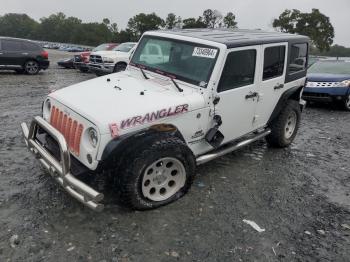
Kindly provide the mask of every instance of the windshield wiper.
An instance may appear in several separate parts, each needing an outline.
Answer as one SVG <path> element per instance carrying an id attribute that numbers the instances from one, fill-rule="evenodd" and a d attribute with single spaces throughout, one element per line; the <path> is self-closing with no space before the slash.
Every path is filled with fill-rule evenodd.
<path id="1" fill-rule="evenodd" d="M 139 67 L 139 68 L 143 75 L 146 80 L 150 79 L 149 78 L 145 73 L 143 69 Z"/>
<path id="2" fill-rule="evenodd" d="M 177 88 L 179 92 L 183 92 L 183 89 L 179 87 L 179 86 L 176 82 L 172 77 L 169 77 L 173 83 L 176 88 Z"/>

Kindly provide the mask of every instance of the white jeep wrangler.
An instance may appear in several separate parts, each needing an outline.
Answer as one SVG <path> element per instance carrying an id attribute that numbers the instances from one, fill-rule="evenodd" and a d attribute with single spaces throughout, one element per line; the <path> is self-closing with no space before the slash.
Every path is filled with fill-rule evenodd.
<path id="1" fill-rule="evenodd" d="M 43 104 L 43 115 L 34 117 L 29 129 L 24 122 L 22 128 L 27 146 L 69 194 L 94 210 L 102 210 L 103 195 L 84 182 L 86 177 L 105 176 L 113 179 L 113 187 L 118 194 L 117 199 L 127 207 L 140 210 L 155 208 L 177 200 L 189 190 L 195 175 L 196 166 L 226 154 L 264 137 L 271 146 L 285 147 L 291 144 L 297 133 L 301 112 L 305 104 L 300 98 L 305 82 L 306 66 L 291 70 L 295 59 L 308 59 L 308 37 L 272 32 L 241 30 L 219 30 L 197 29 L 193 30 L 159 31 L 148 32 L 143 35 L 125 71 L 84 82 L 56 91 L 48 95 Z"/>
<path id="2" fill-rule="evenodd" d="M 120 44 L 111 50 L 103 51 L 91 52 L 89 59 L 89 70 L 94 73 L 98 76 L 100 76 L 112 73 L 123 71 L 126 69 L 127 65 L 137 43 L 133 42 L 128 42 Z"/>

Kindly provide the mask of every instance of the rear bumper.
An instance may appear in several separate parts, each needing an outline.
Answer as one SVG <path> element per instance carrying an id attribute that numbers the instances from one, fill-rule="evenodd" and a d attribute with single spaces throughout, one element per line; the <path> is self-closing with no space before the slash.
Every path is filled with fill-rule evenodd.
<path id="1" fill-rule="evenodd" d="M 72 175 L 71 170 L 71 160 L 70 155 L 66 141 L 63 135 L 42 118 L 38 116 L 32 120 L 29 130 L 25 123 L 22 123 L 21 126 L 26 145 L 31 153 L 32 152 L 41 163 L 49 172 L 50 175 L 73 197 L 88 207 L 96 211 L 101 211 L 105 206 L 99 202 L 104 198 L 103 194 L 98 192 Z M 49 153 L 36 137 L 38 128 L 42 128 L 46 132 L 58 143 L 60 151 L 60 157 L 61 161 L 59 161 Z"/>
<path id="2" fill-rule="evenodd" d="M 39 64 L 40 68 L 44 70 L 48 69 L 48 68 L 50 64 L 49 60 L 43 60 L 39 62 Z"/>

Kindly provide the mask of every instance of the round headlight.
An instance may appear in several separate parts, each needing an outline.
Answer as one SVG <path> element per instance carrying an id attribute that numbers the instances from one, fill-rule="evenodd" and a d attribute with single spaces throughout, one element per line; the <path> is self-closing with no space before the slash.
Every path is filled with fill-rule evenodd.
<path id="1" fill-rule="evenodd" d="M 98 142 L 98 135 L 97 131 L 93 128 L 90 128 L 88 131 L 88 136 L 90 144 L 95 148 L 97 146 Z"/>
<path id="2" fill-rule="evenodd" d="M 50 99 L 47 99 L 46 102 L 46 106 L 48 111 L 51 111 L 51 103 Z"/>

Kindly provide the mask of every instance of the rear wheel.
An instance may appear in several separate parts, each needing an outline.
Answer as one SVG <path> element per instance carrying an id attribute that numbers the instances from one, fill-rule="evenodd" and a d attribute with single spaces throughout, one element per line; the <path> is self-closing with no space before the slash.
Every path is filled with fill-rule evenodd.
<path id="1" fill-rule="evenodd" d="M 169 136 L 165 137 L 160 137 L 152 139 L 136 150 L 128 153 L 123 162 L 124 162 L 117 175 L 116 184 L 116 189 L 119 194 L 121 204 L 129 208 L 140 210 L 153 209 L 170 203 L 182 197 L 189 189 L 192 183 L 195 172 L 195 161 L 192 153 L 184 142 L 176 137 Z"/>
<path id="2" fill-rule="evenodd" d="M 271 134 L 266 137 L 268 144 L 274 147 L 279 147 L 281 148 L 289 146 L 293 141 L 297 133 L 300 124 L 301 112 L 300 107 L 298 102 L 294 100 L 288 100 L 288 101 L 284 109 L 280 113 L 275 120 L 273 120 L 270 126 L 271 130 Z"/>
<path id="3" fill-rule="evenodd" d="M 125 71 L 125 70 L 127 66 L 127 64 L 123 63 L 120 63 L 116 64 L 113 71 L 114 73 L 117 72 Z"/>
<path id="4" fill-rule="evenodd" d="M 40 70 L 40 68 L 38 62 L 37 62 L 33 60 L 30 60 L 25 63 L 24 68 L 25 72 L 30 75 L 34 75 L 38 73 Z"/>

